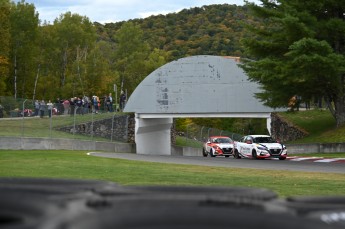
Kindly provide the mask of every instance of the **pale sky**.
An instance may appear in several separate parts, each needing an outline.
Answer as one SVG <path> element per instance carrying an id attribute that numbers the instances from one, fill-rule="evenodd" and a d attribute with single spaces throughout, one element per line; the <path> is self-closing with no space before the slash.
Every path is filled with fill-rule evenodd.
<path id="1" fill-rule="evenodd" d="M 112 22 L 125 21 L 130 19 L 143 18 L 153 15 L 172 13 L 181 11 L 183 9 L 187 9 L 195 7 L 200 7 L 204 5 L 219 4 L 229 4 L 244 5 L 244 0 L 26 0 L 27 3 L 34 3 L 36 10 L 39 14 L 39 17 L 42 22 L 45 20 L 51 23 L 62 14 L 67 12 L 76 13 L 82 16 L 88 17 L 92 22 L 107 23 Z M 249 2 L 254 2 L 259 5 L 260 0 L 249 0 Z"/>

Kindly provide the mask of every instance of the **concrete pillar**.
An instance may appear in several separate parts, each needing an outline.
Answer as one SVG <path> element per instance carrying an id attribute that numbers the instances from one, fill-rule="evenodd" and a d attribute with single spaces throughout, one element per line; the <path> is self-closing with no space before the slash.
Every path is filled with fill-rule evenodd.
<path id="1" fill-rule="evenodd" d="M 271 135 L 271 127 L 272 129 L 271 124 L 272 121 L 271 116 L 268 118 L 267 117 L 266 124 L 267 128 L 270 135 Z"/>
<path id="2" fill-rule="evenodd" d="M 140 118 L 136 117 L 135 131 L 135 135 L 136 149 L 137 154 L 156 155 L 171 155 L 171 127 L 173 122 L 173 118 Z"/>

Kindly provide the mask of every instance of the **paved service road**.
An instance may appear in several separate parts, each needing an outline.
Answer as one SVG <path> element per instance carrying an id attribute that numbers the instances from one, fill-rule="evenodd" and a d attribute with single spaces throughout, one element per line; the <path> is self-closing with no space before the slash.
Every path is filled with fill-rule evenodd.
<path id="1" fill-rule="evenodd" d="M 118 158 L 122 159 L 143 161 L 165 163 L 186 164 L 208 166 L 224 167 L 233 168 L 248 168 L 272 170 L 289 171 L 317 172 L 334 173 L 340 173 L 345 174 L 345 163 L 341 162 L 326 163 L 303 160 L 300 161 L 286 160 L 281 161 L 277 160 L 261 160 L 239 159 L 235 159 L 232 157 L 226 158 L 222 157 L 210 158 L 212 157 L 182 156 L 173 156 L 151 155 L 142 155 L 126 153 L 107 153 L 91 152 L 87 155 L 111 158 Z"/>

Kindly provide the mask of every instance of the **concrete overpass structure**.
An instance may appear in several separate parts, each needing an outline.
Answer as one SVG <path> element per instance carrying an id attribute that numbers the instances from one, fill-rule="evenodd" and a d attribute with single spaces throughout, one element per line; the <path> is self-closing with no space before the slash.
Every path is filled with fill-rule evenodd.
<path id="1" fill-rule="evenodd" d="M 267 129 L 270 131 L 271 120 L 270 116 L 271 112 L 278 111 L 264 105 L 259 100 L 255 98 L 255 93 L 260 92 L 260 86 L 254 82 L 249 81 L 245 73 L 238 65 L 240 60 L 238 58 L 214 56 L 193 56 L 180 59 L 169 63 L 157 69 L 144 79 L 129 98 L 124 111 L 135 113 L 136 121 L 135 134 L 137 154 L 171 155 L 171 139 L 170 132 L 173 118 L 195 117 L 236 118 L 267 118 Z"/>

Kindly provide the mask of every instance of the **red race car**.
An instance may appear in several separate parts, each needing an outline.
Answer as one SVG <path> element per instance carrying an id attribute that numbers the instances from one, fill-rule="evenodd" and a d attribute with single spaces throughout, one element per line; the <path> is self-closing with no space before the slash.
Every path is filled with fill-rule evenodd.
<path id="1" fill-rule="evenodd" d="M 204 143 L 203 148 L 203 156 L 206 157 L 209 155 L 212 157 L 218 156 L 222 156 L 229 157 L 233 152 L 234 142 L 230 137 L 226 136 L 212 136 L 208 138 L 207 142 Z"/>

